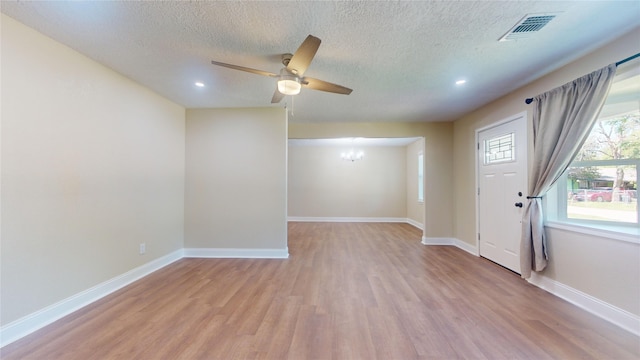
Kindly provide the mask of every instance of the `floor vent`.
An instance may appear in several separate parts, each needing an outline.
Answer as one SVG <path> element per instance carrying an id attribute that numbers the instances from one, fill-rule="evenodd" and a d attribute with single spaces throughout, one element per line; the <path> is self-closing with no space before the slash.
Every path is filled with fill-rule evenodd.
<path id="1" fill-rule="evenodd" d="M 527 15 L 522 19 L 504 35 L 498 41 L 506 41 L 523 39 L 531 36 L 531 34 L 537 32 L 545 26 L 559 14 L 556 13 L 546 13 L 542 14 L 531 14 Z"/>

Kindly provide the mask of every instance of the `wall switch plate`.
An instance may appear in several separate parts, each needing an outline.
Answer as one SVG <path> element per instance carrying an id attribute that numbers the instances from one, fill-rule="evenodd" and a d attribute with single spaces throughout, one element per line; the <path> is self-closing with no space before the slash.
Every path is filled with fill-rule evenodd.
<path id="1" fill-rule="evenodd" d="M 140 243 L 139 248 L 139 254 L 145 254 L 146 250 L 146 243 Z"/>

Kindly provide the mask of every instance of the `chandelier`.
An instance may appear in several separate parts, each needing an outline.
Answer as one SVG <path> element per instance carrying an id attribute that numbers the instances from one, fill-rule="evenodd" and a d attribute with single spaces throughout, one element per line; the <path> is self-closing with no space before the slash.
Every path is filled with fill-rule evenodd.
<path id="1" fill-rule="evenodd" d="M 342 160 L 352 161 L 353 162 L 357 160 L 362 160 L 364 157 L 364 152 L 360 151 L 356 153 L 353 149 L 349 152 L 343 152 L 341 155 Z"/>

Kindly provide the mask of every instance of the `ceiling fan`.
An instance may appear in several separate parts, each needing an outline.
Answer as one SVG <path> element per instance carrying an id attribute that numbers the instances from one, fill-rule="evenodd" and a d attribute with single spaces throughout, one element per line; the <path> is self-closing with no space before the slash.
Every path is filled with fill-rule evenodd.
<path id="1" fill-rule="evenodd" d="M 276 88 L 271 103 L 279 103 L 285 95 L 297 95 L 300 91 L 301 87 L 328 92 L 349 95 L 353 90 L 346 87 L 310 77 L 303 76 L 316 53 L 321 42 L 319 38 L 309 35 L 299 47 L 293 55 L 289 53 L 282 55 L 282 62 L 285 67 L 281 69 L 279 74 L 269 72 L 221 62 L 212 61 L 212 64 L 265 76 L 273 77 L 278 79 Z"/>

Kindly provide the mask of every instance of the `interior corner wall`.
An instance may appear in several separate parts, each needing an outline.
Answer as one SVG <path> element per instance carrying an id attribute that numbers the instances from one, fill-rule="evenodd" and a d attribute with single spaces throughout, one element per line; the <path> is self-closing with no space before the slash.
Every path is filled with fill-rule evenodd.
<path id="1" fill-rule="evenodd" d="M 351 148 L 329 146 L 317 146 L 299 145 L 289 147 L 288 204 L 288 216 L 293 217 L 343 218 L 397 218 L 406 219 L 406 152 L 404 146 L 372 146 L 355 148 L 356 151 L 364 151 L 365 155 L 364 159 L 352 162 L 342 160 L 339 154 Z"/>
<path id="2" fill-rule="evenodd" d="M 2 327 L 154 260 L 178 251 L 183 248 L 184 164 L 185 109 L 65 46 L 1 14 L 1 103 L 1 214 L 1 321 Z M 139 243 L 146 243 L 146 254 L 139 255 Z"/>
<path id="3" fill-rule="evenodd" d="M 453 219 L 455 219 L 454 230 L 455 238 L 475 246 L 476 232 L 476 192 L 474 184 L 475 174 L 475 131 L 492 123 L 522 112 L 526 110 L 530 129 L 533 105 L 527 105 L 524 100 L 550 90 L 596 70 L 640 52 L 640 26 L 626 35 L 583 57 L 465 116 L 454 123 L 454 194 L 455 207 Z M 640 245 L 597 236 L 587 235 L 558 229 L 546 228 L 549 257 L 549 265 L 542 275 L 546 277 L 634 314 L 640 317 Z M 529 145 L 529 156 L 533 153 Z"/>
<path id="4" fill-rule="evenodd" d="M 423 226 L 424 218 L 424 202 L 418 201 L 418 155 L 424 152 L 424 139 L 420 139 L 406 146 L 406 180 L 407 184 L 406 193 L 406 217 L 415 223 Z"/>
<path id="5" fill-rule="evenodd" d="M 185 235 L 185 249 L 233 249 L 262 250 L 266 249 L 287 250 L 287 160 L 287 119 L 286 108 L 248 108 L 244 109 L 187 109 L 186 124 Z"/>

